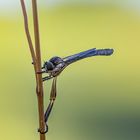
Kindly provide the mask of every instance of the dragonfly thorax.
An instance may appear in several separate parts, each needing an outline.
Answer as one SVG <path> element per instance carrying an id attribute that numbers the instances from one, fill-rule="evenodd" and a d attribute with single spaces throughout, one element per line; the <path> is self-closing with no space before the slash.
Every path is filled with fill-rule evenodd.
<path id="1" fill-rule="evenodd" d="M 57 56 L 53 57 L 48 61 L 52 63 L 53 63 L 54 66 L 59 65 L 57 64 L 63 63 L 63 59 Z"/>

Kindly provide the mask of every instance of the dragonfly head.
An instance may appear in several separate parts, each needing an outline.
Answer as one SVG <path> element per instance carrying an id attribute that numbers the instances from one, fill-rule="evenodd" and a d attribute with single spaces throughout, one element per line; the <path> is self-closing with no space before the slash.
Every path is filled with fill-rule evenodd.
<path id="1" fill-rule="evenodd" d="M 52 71 L 55 67 L 53 63 L 49 61 L 45 61 L 47 62 L 44 62 L 44 64 L 42 68 L 47 72 Z"/>

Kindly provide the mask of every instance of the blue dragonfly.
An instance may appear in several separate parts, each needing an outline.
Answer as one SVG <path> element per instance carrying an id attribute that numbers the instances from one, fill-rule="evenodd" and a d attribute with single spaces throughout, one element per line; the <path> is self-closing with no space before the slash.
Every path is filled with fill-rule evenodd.
<path id="1" fill-rule="evenodd" d="M 56 88 L 57 76 L 61 75 L 60 74 L 66 67 L 75 62 L 83 59 L 86 58 L 94 56 L 109 56 L 113 54 L 114 50 L 112 49 L 98 49 L 95 48 L 85 51 L 69 56 L 62 58 L 57 56 L 53 57 L 48 61 L 44 62 L 44 64 L 42 68 L 42 71 L 38 73 L 47 73 L 50 75 L 48 76 L 43 78 L 43 81 L 45 81 L 53 78 L 53 80 L 50 96 L 50 102 L 45 113 L 45 120 L 46 128 L 45 132 L 41 132 L 39 129 L 39 132 L 43 134 L 47 132 L 48 132 L 48 127 L 47 122 L 53 107 L 55 99 L 56 99 L 56 95 L 57 91 Z"/>
<path id="2" fill-rule="evenodd" d="M 95 48 L 85 51 L 69 56 L 62 58 L 57 56 L 53 57 L 48 61 L 45 62 L 42 68 L 44 70 L 40 73 L 47 73 L 50 75 L 48 76 L 43 78 L 43 81 L 45 81 L 53 78 L 54 77 L 58 76 L 67 66 L 75 62 L 88 57 L 97 56 L 107 56 L 112 55 L 114 51 L 112 50 L 114 49 L 98 49 Z"/>

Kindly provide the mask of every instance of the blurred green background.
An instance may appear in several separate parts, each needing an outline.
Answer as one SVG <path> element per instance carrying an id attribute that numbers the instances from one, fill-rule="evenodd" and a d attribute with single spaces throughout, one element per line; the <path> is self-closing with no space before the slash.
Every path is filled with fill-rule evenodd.
<path id="1" fill-rule="evenodd" d="M 41 39 L 42 61 L 46 60 L 55 55 L 63 57 L 69 55 L 92 48 L 114 48 L 114 55 L 109 57 L 93 57 L 78 62 L 68 67 L 58 78 L 58 94 L 52 114 L 49 121 L 49 132 L 47 135 L 47 140 L 130 140 L 140 140 L 140 85 L 140 24 L 140 11 L 137 10 L 139 1 L 112 1 L 108 0 L 92 1 L 76 1 L 72 3 L 66 3 L 53 0 L 47 3 L 42 1 L 38 2 L 39 6 L 40 32 Z M 39 136 L 37 132 L 38 124 L 37 100 L 35 92 L 35 81 L 34 74 L 27 42 L 24 30 L 22 14 L 19 1 L 10 2 L 8 1 L 1 1 L 0 20 L 0 101 L 0 140 L 38 140 Z M 49 100 L 49 94 L 52 80 L 44 83 L 45 91 L 45 108 Z M 30 29 L 33 37 L 32 12 L 30 8 L 29 13 Z M 28 9 L 32 6 L 28 3 Z"/>

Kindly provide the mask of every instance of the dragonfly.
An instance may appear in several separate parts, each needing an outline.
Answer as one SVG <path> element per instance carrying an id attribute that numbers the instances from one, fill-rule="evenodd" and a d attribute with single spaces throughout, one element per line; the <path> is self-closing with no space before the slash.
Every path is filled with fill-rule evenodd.
<path id="1" fill-rule="evenodd" d="M 36 74 L 40 74 L 46 73 L 49 75 L 47 76 L 42 78 L 43 83 L 44 82 L 48 80 L 53 79 L 51 91 L 50 96 L 50 102 L 48 106 L 44 115 L 46 127 L 46 131 L 42 131 L 40 127 L 37 131 L 43 134 L 48 132 L 48 120 L 54 104 L 55 98 L 56 100 L 57 90 L 56 88 L 57 78 L 66 67 L 75 62 L 83 59 L 86 58 L 94 56 L 108 56 L 113 54 L 114 50 L 112 49 L 97 49 L 95 48 L 85 51 L 69 56 L 62 58 L 57 56 L 53 57 L 48 61 L 44 62 L 44 64 L 41 70 L 36 72 L 37 68 L 38 65 L 40 69 L 40 51 L 39 34 L 38 23 L 37 8 L 36 1 L 32 1 L 33 9 L 34 24 L 35 32 L 35 44 L 36 48 L 34 52 L 34 49 L 31 37 L 29 30 L 28 23 L 28 17 L 25 4 L 24 5 L 24 0 L 21 0 L 21 4 L 23 13 L 25 29 L 26 34 L 30 50 L 33 62 L 31 63 L 35 66 L 34 67 Z M 37 93 L 42 93 L 38 99 L 40 100 L 39 103 L 39 104 L 41 103 L 42 105 L 42 100 L 43 98 L 41 97 L 43 93 L 42 84 L 40 85 L 37 83 L 37 85 L 40 89 Z M 39 105 L 39 114 L 41 117 L 40 121 L 40 126 L 44 128 L 42 125 L 42 118 L 43 119 L 41 115 L 42 115 L 42 106 Z M 40 84 L 40 77 L 42 76 L 39 77 L 36 75 L 37 82 L 38 82 L 38 79 Z M 37 62 L 39 63 L 35 64 L 37 58 L 38 61 Z M 41 88 L 40 87 L 41 85 Z"/>
<path id="2" fill-rule="evenodd" d="M 79 53 L 62 58 L 57 56 L 52 57 L 49 61 L 44 62 L 42 69 L 42 71 L 37 73 L 46 73 L 49 75 L 47 76 L 42 78 L 43 82 L 48 80 L 53 79 L 51 91 L 50 96 L 50 102 L 46 110 L 45 115 L 45 120 L 46 128 L 45 132 L 39 132 L 43 134 L 47 132 L 48 132 L 48 126 L 47 122 L 53 107 L 55 99 L 56 99 L 57 91 L 56 82 L 57 84 L 57 78 L 66 67 L 73 63 L 83 59 L 86 58 L 94 56 L 109 56 L 113 54 L 114 50 L 112 49 L 99 49 L 93 48 Z"/>

